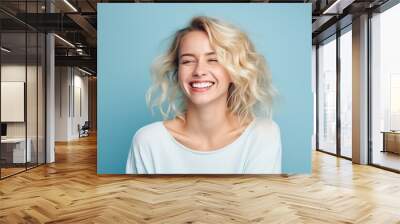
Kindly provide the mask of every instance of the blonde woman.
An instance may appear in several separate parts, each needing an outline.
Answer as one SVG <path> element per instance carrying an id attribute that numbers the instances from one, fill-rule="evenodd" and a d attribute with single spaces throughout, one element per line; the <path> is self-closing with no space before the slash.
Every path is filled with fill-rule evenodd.
<path id="1" fill-rule="evenodd" d="M 271 118 L 271 106 L 275 91 L 271 83 L 271 76 L 267 70 L 264 58 L 256 52 L 253 45 L 245 33 L 231 25 L 209 17 L 194 17 L 189 26 L 176 32 L 172 43 L 168 51 L 156 61 L 153 71 L 153 84 L 146 96 L 147 102 L 150 107 L 158 106 L 165 119 L 145 126 L 138 130 L 133 138 L 126 166 L 126 173 L 145 174 L 177 174 L 181 173 L 200 174 L 215 174 L 219 173 L 236 174 L 260 174 L 281 173 L 281 144 L 279 127 Z M 172 114 L 172 119 L 168 119 Z"/>

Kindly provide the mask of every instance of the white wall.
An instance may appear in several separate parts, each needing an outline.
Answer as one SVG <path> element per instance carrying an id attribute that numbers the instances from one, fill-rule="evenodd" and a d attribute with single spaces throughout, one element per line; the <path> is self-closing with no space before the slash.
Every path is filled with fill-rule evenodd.
<path id="1" fill-rule="evenodd" d="M 73 108 L 71 108 L 72 113 L 71 116 L 72 117 L 71 122 L 71 128 L 72 126 L 71 132 L 72 138 L 77 138 L 79 137 L 78 128 L 78 123 L 81 127 L 85 122 L 86 121 L 88 121 L 88 77 L 86 76 L 82 76 L 83 73 L 81 73 L 77 70 L 75 68 L 74 73 L 74 83 L 73 81 L 74 90 L 72 98 L 74 99 L 74 102 L 71 102 L 71 105 L 73 105 Z M 77 75 L 77 71 L 79 72 Z"/>
<path id="2" fill-rule="evenodd" d="M 24 63 L 24 65 L 14 64 L 10 64 L 6 65 L 2 65 L 1 68 L 1 81 L 18 81 L 25 82 L 26 68 Z M 11 123 L 7 123 L 7 136 L 10 137 L 25 137 L 25 122 L 9 122 Z M 28 66 L 27 68 L 28 70 L 28 74 L 33 74 L 30 71 L 32 70 L 32 66 Z M 1 108 L 1 110 L 5 110 L 7 108 Z"/>
<path id="3" fill-rule="evenodd" d="M 1 81 L 10 82 L 24 82 L 26 85 L 26 108 L 25 105 L 25 101 L 22 109 L 22 113 L 26 113 L 27 117 L 26 121 L 18 122 L 7 122 L 7 137 L 12 138 L 24 138 L 25 134 L 29 140 L 30 138 L 32 161 L 36 162 L 36 158 L 38 158 L 40 163 L 44 163 L 44 151 L 45 141 L 44 136 L 45 132 L 44 127 L 45 123 L 44 112 L 44 95 L 45 91 L 44 86 L 44 76 L 41 65 L 37 67 L 35 66 L 15 63 L 13 64 L 3 64 L 1 67 Z M 2 113 L 5 110 L 12 110 L 9 108 L 1 107 Z M 15 111 L 7 111 L 13 113 L 18 113 Z M 40 156 L 36 156 L 38 152 Z M 2 98 L 7 96 L 2 95 Z"/>
<path id="4" fill-rule="evenodd" d="M 56 67 L 55 102 L 55 120 L 56 125 L 55 138 L 56 141 L 67 141 L 79 138 L 78 128 L 78 124 L 83 125 L 88 119 L 88 77 L 75 68 L 69 67 Z"/>
<path id="5" fill-rule="evenodd" d="M 27 74 L 29 88 L 27 88 L 27 106 L 28 136 L 34 132 L 36 137 L 36 122 L 37 118 L 36 111 L 37 104 L 36 93 L 36 66 L 28 66 L 16 64 L 7 64 L 1 66 L 1 81 L 11 81 L 26 82 L 25 77 Z M 25 122 L 7 122 L 7 137 L 25 137 Z M 2 108 L 2 110 L 6 110 L 6 108 Z M 40 108 L 43 105 L 39 105 Z M 41 72 L 41 70 L 38 71 Z"/>
<path id="6" fill-rule="evenodd" d="M 68 112 L 69 106 L 68 102 L 69 98 L 68 94 L 69 90 L 70 79 L 69 70 L 67 67 L 56 67 L 55 70 L 55 141 L 68 141 L 68 131 L 69 127 L 68 122 L 69 110 Z"/>

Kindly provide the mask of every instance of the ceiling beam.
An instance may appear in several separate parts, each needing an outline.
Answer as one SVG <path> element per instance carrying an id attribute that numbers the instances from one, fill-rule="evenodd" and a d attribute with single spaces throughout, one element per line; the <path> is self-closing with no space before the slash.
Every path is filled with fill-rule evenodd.
<path id="1" fill-rule="evenodd" d="M 82 16 L 83 15 L 72 13 L 74 14 L 67 14 L 67 16 L 83 29 L 85 32 L 90 38 L 87 38 L 87 41 L 91 41 L 90 45 L 92 46 L 96 46 L 97 36 L 97 31 L 87 20 L 87 19 Z"/>
<path id="2" fill-rule="evenodd" d="M 97 64 L 96 59 L 95 57 L 87 56 L 55 56 L 55 65 L 58 66 L 81 66 L 90 68 L 91 70 L 96 71 Z"/>

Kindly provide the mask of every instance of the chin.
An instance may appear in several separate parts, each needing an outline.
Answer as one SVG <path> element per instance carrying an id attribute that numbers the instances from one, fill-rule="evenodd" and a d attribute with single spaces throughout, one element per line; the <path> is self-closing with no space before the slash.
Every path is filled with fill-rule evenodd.
<path id="1" fill-rule="evenodd" d="M 200 106 L 203 106 L 211 103 L 214 100 L 206 99 L 195 99 L 192 98 L 190 99 L 189 100 L 192 105 Z"/>
<path id="2" fill-rule="evenodd" d="M 220 100 L 223 100 L 222 98 L 222 96 L 217 97 L 213 96 L 209 96 L 205 95 L 203 96 L 193 96 L 188 98 L 191 104 L 198 106 L 205 106 L 211 104 L 216 103 Z M 226 102 L 226 98 L 225 97 L 224 101 Z"/>

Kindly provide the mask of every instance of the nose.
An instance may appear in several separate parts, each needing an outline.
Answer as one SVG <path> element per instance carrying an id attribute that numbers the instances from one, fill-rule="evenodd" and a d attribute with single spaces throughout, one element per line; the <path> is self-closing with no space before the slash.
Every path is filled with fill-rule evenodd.
<path id="1" fill-rule="evenodd" d="M 208 69 L 205 63 L 200 60 L 199 60 L 196 65 L 193 72 L 193 76 L 203 76 L 207 74 L 208 73 Z"/>

